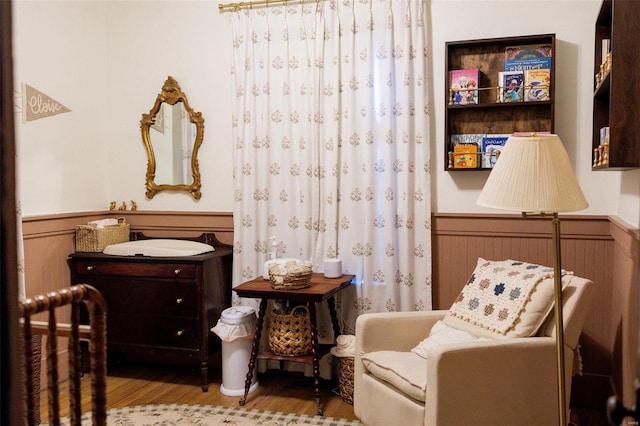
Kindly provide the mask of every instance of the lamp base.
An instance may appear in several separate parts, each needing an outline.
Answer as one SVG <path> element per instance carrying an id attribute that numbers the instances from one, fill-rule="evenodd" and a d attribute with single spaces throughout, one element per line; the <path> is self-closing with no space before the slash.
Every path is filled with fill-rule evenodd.
<path id="1" fill-rule="evenodd" d="M 607 402 L 607 418 L 612 425 L 621 425 L 625 418 L 634 418 L 635 423 L 628 422 L 624 424 L 639 424 L 640 420 L 640 380 L 636 379 L 635 381 L 636 391 L 636 406 L 630 409 L 624 406 L 622 402 L 615 396 L 610 397 Z"/>

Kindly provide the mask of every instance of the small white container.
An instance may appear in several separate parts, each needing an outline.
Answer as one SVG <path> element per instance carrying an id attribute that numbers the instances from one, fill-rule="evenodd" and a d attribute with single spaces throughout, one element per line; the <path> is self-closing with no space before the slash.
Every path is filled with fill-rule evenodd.
<path id="1" fill-rule="evenodd" d="M 343 275 L 342 270 L 342 259 L 324 259 L 324 274 L 325 278 L 338 278 Z"/>

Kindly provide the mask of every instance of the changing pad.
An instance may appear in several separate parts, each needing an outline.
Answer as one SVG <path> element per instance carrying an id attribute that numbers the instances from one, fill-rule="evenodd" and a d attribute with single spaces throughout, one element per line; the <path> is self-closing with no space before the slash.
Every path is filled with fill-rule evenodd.
<path id="1" fill-rule="evenodd" d="M 203 243 L 188 240 L 166 239 L 150 239 L 144 240 L 131 241 L 109 245 L 104 248 L 103 253 L 108 255 L 129 256 L 169 257 L 186 256 L 196 255 L 210 252 L 215 250 L 213 246 Z"/>

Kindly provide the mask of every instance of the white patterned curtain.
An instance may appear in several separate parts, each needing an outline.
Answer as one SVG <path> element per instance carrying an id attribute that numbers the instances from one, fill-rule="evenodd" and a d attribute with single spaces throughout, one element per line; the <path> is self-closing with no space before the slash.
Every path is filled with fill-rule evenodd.
<path id="1" fill-rule="evenodd" d="M 342 258 L 344 272 L 356 275 L 353 286 L 336 297 L 344 334 L 353 333 L 356 315 L 367 312 L 429 310 L 431 301 L 430 172 L 427 79 L 426 0 L 330 0 L 316 2 L 243 9 L 230 13 L 233 29 L 233 58 L 234 230 L 234 286 L 261 275 L 270 237 L 276 237 L 280 256 L 310 259 L 316 271 L 322 271 L 323 258 Z M 320 342 L 333 339 L 327 309 L 318 305 L 318 332 Z M 234 305 L 256 303 L 234 298 Z"/>

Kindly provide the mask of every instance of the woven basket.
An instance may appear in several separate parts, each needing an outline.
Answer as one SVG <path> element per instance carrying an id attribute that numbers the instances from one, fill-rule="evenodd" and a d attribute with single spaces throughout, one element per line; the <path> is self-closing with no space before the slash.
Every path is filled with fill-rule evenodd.
<path id="1" fill-rule="evenodd" d="M 280 314 L 272 311 L 269 332 L 269 346 L 272 353 L 281 356 L 299 356 L 309 354 L 312 350 L 310 317 L 307 306 L 298 306 L 292 309 L 291 314 Z"/>
<path id="2" fill-rule="evenodd" d="M 280 265 L 274 265 L 269 268 L 269 277 L 272 288 L 278 290 L 291 290 L 309 287 L 312 274 L 312 270 L 311 267 L 303 266 L 296 266 L 295 269 L 284 272 Z"/>
<path id="3" fill-rule="evenodd" d="M 129 241 L 130 237 L 130 225 L 125 222 L 125 218 L 118 218 L 119 224 L 111 226 L 106 226 L 102 228 L 98 228 L 90 225 L 77 225 L 75 241 L 76 245 L 76 252 L 102 252 L 106 246 Z"/>
<path id="4" fill-rule="evenodd" d="M 354 381 L 354 357 L 333 357 L 338 360 L 337 364 L 340 395 L 344 402 L 353 405 Z"/>

